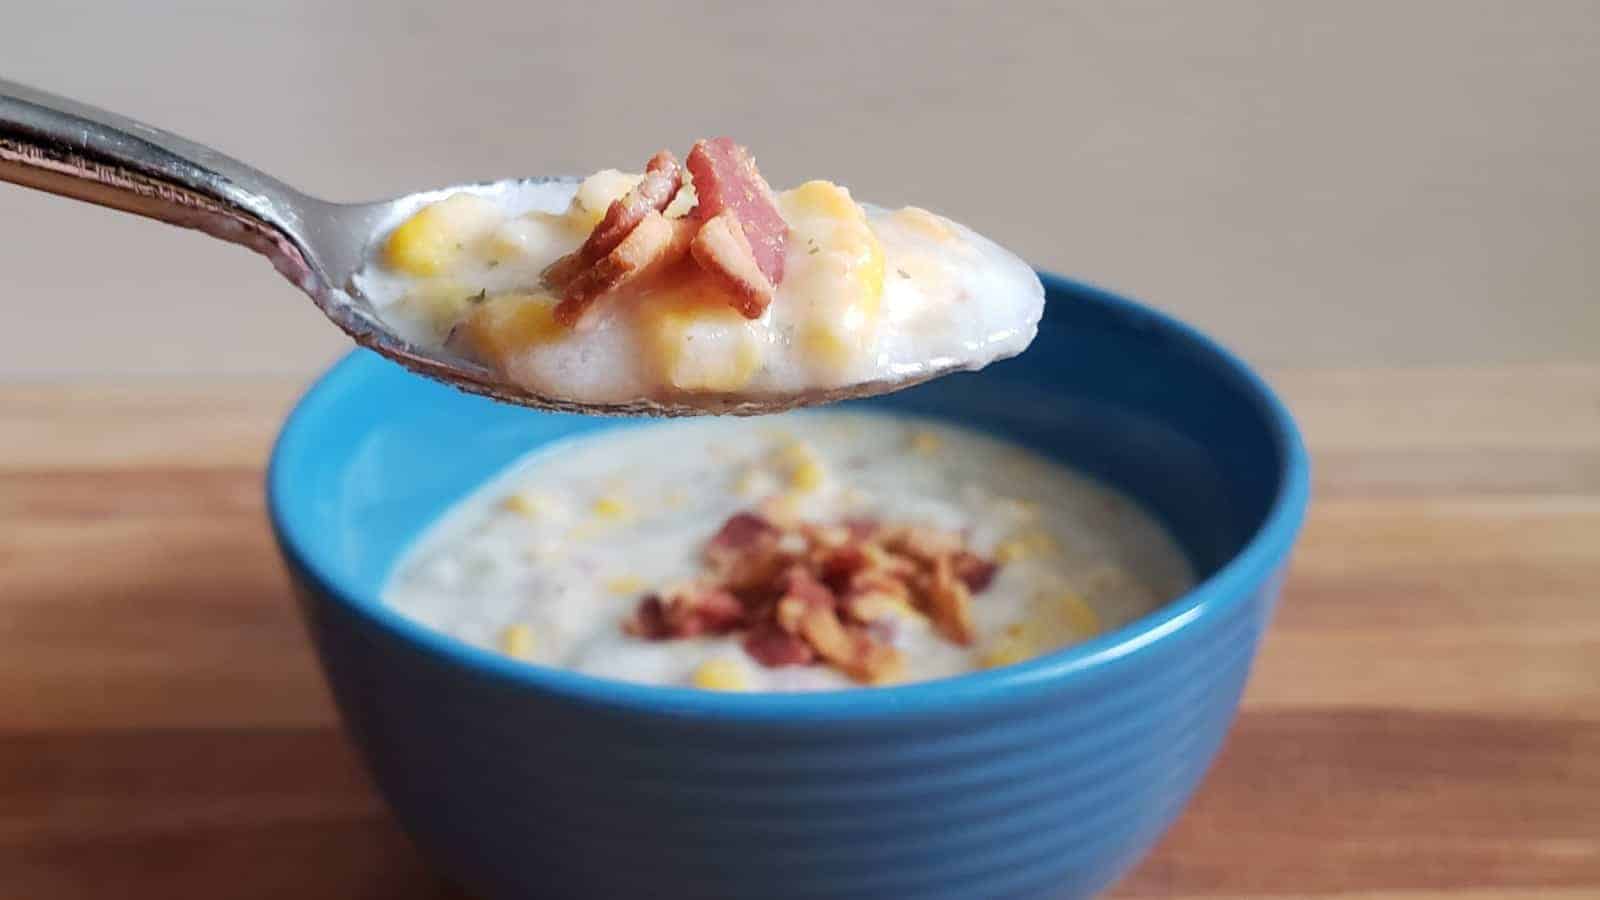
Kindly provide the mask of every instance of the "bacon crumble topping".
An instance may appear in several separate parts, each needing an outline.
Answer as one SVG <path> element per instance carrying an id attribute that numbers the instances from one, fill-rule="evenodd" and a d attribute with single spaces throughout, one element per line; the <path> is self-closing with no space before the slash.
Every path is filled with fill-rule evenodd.
<path id="1" fill-rule="evenodd" d="M 947 640 L 969 646 L 975 639 L 971 608 L 973 596 L 991 583 L 998 565 L 969 551 L 958 534 L 920 526 L 890 525 L 871 520 L 851 519 L 833 525 L 779 520 L 753 512 L 741 512 L 729 518 L 703 549 L 704 573 L 694 581 L 644 596 L 623 626 L 628 633 L 656 641 L 744 631 L 743 646 L 751 658 L 768 667 L 825 663 L 860 683 L 877 684 L 896 680 L 905 663 L 892 641 L 896 615 L 924 615 Z"/>
<path id="2" fill-rule="evenodd" d="M 782 278 L 787 229 L 770 187 L 760 174 L 749 151 L 727 138 L 698 141 L 688 156 L 687 167 L 694 180 L 696 205 L 684 217 L 668 218 L 665 213 L 684 183 L 684 167 L 665 149 L 651 159 L 640 182 L 612 204 L 578 250 L 560 258 L 543 271 L 544 284 L 561 297 L 554 314 L 562 325 L 575 328 L 597 300 L 632 287 L 646 287 L 653 277 L 690 258 L 727 295 L 729 304 L 746 318 L 759 318 L 770 303 Z"/>

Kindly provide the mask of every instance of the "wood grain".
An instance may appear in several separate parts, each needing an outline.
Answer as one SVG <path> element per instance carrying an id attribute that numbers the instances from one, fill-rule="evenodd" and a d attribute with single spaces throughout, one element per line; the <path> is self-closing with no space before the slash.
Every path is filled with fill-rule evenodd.
<path id="1" fill-rule="evenodd" d="M 1215 769 L 1181 822 L 1117 893 L 1134 897 L 1570 898 L 1600 896 L 1600 366 L 1524 367 L 1478 370 L 1283 372 L 1275 380 L 1303 421 L 1316 465 L 1314 507 L 1273 629 L 1256 667 L 1240 719 Z M 418 859 L 373 796 L 337 727 L 275 558 L 260 498 L 261 469 L 273 430 L 297 388 L 282 381 L 241 381 L 198 388 L 166 383 L 0 386 L 0 896 L 35 898 L 148 897 L 459 898 Z"/>

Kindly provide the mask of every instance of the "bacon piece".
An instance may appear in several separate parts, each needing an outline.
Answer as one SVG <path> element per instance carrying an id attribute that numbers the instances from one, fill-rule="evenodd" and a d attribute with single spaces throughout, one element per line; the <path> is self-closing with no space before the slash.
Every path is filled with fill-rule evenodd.
<path id="1" fill-rule="evenodd" d="M 998 570 L 998 565 L 994 562 L 983 558 L 969 551 L 959 551 L 952 556 L 952 564 L 955 576 L 963 582 L 971 592 L 978 593 L 987 589 Z"/>
<path id="2" fill-rule="evenodd" d="M 777 606 L 777 622 L 780 628 L 793 633 L 800 633 L 803 621 L 816 609 L 824 610 L 831 615 L 836 602 L 833 592 L 802 566 L 793 566 L 785 572 L 783 592 Z"/>
<path id="3" fill-rule="evenodd" d="M 630 634 L 654 640 L 691 637 L 707 634 L 724 634 L 741 626 L 744 616 L 744 608 L 732 594 L 720 588 L 699 584 L 676 587 L 664 594 L 652 594 L 643 598 L 632 616 L 624 622 L 624 629 Z"/>
<path id="4" fill-rule="evenodd" d="M 704 556 L 709 574 L 732 591 L 749 595 L 752 602 L 757 602 L 778 591 L 777 580 L 791 561 L 780 545 L 784 533 L 766 518 L 750 513 L 740 513 L 730 518 L 706 546 Z"/>
<path id="5" fill-rule="evenodd" d="M 962 540 L 959 535 L 925 526 L 906 526 L 889 530 L 882 538 L 883 546 L 890 551 L 913 559 L 926 565 L 931 565 L 936 559 L 962 551 Z"/>
<path id="6" fill-rule="evenodd" d="M 777 624 L 783 631 L 802 637 L 820 658 L 831 663 L 853 679 L 866 683 L 879 683 L 898 675 L 902 663 L 899 652 L 893 647 L 879 642 L 864 629 L 847 625 L 839 618 L 836 600 L 832 592 L 803 567 L 795 566 L 787 570 L 784 594 L 777 607 Z"/>
<path id="7" fill-rule="evenodd" d="M 630 235 L 651 211 L 664 212 L 683 183 L 683 170 L 672 152 L 662 150 L 648 161 L 642 180 L 622 197 L 612 202 L 603 217 L 578 250 L 559 259 L 544 271 L 543 278 L 548 286 L 559 291 L 564 291 L 568 283 L 609 254 Z"/>
<path id="8" fill-rule="evenodd" d="M 767 519 L 755 513 L 741 512 L 730 517 L 708 543 L 704 552 L 708 561 L 714 565 L 728 553 L 745 550 L 769 538 L 776 538 L 780 530 Z"/>
<path id="9" fill-rule="evenodd" d="M 772 667 L 809 664 L 816 659 L 815 652 L 802 638 L 784 631 L 772 624 L 764 624 L 751 629 L 743 640 L 743 647 L 750 656 L 765 666 Z"/>
<path id="10" fill-rule="evenodd" d="M 757 265 L 770 284 L 776 286 L 782 282 L 787 228 L 770 187 L 760 174 L 749 151 L 726 137 L 697 141 L 687 158 L 686 165 L 693 177 L 698 205 L 689 214 L 698 221 L 708 221 L 731 209 L 749 244 Z"/>
<path id="11" fill-rule="evenodd" d="M 722 287 L 734 309 L 750 320 L 759 318 L 772 300 L 775 292 L 774 286 L 758 265 L 754 252 L 736 216 L 730 208 L 703 222 L 690 245 L 690 252 L 698 265 Z"/>
<path id="12" fill-rule="evenodd" d="M 930 617 L 936 626 L 949 640 L 962 645 L 970 645 L 975 640 L 976 632 L 971 610 L 972 595 L 966 584 L 956 576 L 950 556 L 942 556 L 934 560 L 932 569 L 921 581 L 921 595 Z"/>
<path id="13" fill-rule="evenodd" d="M 658 211 L 650 210 L 631 232 L 606 255 L 568 282 L 554 311 L 555 320 L 566 326 L 574 327 L 593 303 L 602 296 L 661 271 L 685 257 L 694 231 L 693 225 L 683 220 L 669 220 Z"/>

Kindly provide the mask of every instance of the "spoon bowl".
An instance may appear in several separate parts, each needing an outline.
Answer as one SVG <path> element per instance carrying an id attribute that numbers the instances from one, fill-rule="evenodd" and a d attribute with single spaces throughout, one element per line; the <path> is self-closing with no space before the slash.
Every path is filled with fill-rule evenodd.
<path id="1" fill-rule="evenodd" d="M 697 396 L 694 402 L 642 400 L 595 404 L 542 395 L 503 380 L 489 368 L 445 350 L 421 346 L 398 335 L 355 286 L 354 275 L 367 263 L 377 239 L 424 205 L 462 191 L 493 199 L 530 182 L 577 181 L 573 178 L 512 179 L 439 188 L 374 203 L 338 204 L 313 197 L 212 149 L 128 118 L 0 79 L 0 180 L 192 228 L 261 253 L 352 339 L 415 372 L 467 391 L 508 403 L 552 411 L 601 415 L 678 416 L 713 414 L 756 415 L 890 392 L 957 370 L 962 366 L 931 367 L 912 377 L 866 381 L 834 388 L 773 395 L 711 394 Z"/>

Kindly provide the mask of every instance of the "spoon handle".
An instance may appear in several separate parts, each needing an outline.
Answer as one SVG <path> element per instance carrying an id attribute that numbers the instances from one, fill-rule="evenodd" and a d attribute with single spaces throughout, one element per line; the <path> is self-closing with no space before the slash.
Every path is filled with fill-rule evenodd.
<path id="1" fill-rule="evenodd" d="M 304 212 L 319 202 L 240 162 L 207 147 L 125 117 L 0 79 L 0 181 L 5 181 L 195 229 L 265 254 L 282 274 L 309 291 L 311 271 L 306 261 L 307 249 L 298 243 Z"/>

